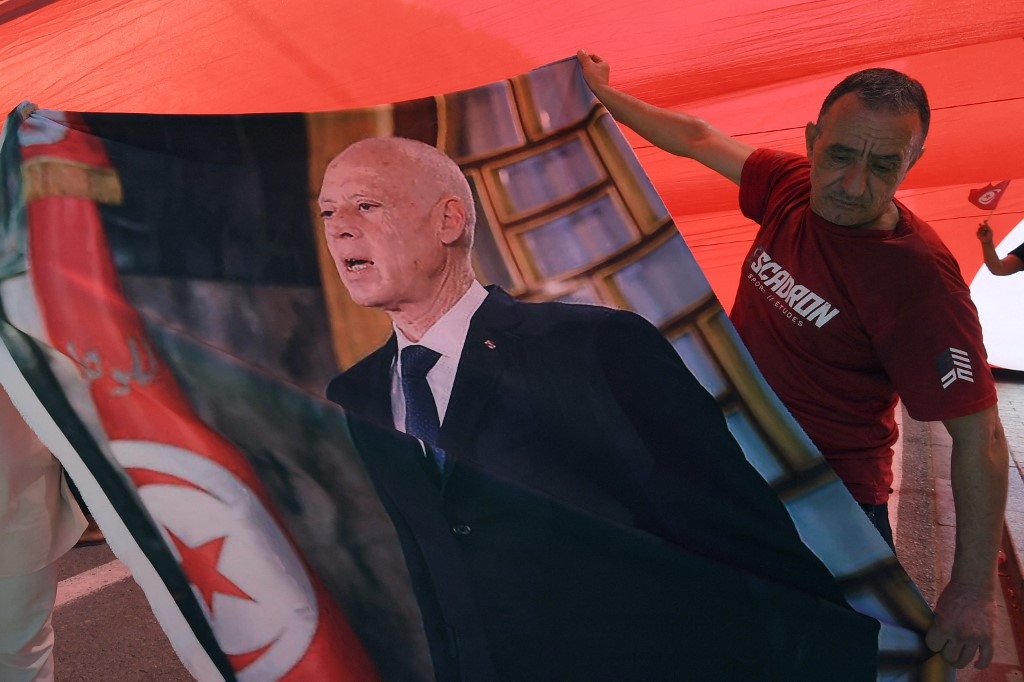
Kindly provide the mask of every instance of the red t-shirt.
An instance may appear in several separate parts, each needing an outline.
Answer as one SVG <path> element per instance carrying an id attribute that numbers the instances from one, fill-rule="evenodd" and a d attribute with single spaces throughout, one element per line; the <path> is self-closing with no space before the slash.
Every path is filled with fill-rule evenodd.
<path id="1" fill-rule="evenodd" d="M 916 420 L 935 421 L 968 415 L 993 405 L 997 396 L 986 358 L 978 316 L 956 261 L 935 232 L 897 201 L 901 217 L 893 232 L 838 227 L 809 210 L 809 161 L 804 157 L 760 148 L 746 162 L 741 175 L 740 206 L 744 215 L 762 225 L 746 258 L 731 319 L 768 382 L 860 503 L 877 504 L 887 501 L 892 480 L 892 446 L 898 437 L 893 414 L 898 395 Z"/>

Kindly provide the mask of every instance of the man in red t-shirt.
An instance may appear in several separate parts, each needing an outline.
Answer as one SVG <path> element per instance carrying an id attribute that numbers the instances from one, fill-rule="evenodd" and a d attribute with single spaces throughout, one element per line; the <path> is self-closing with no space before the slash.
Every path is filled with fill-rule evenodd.
<path id="1" fill-rule="evenodd" d="M 892 544 L 886 505 L 892 479 L 892 445 L 897 438 L 893 409 L 900 398 L 916 420 L 942 421 L 952 437 L 952 486 L 957 515 L 956 547 L 950 582 L 940 594 L 926 642 L 955 666 L 985 667 L 991 662 L 996 564 L 1006 497 L 1008 452 L 997 411 L 994 384 L 986 360 L 977 314 L 955 260 L 931 228 L 894 199 L 895 192 L 921 154 L 931 115 L 922 85 L 895 70 L 871 69 L 850 75 L 826 97 L 816 123 L 806 124 L 807 157 L 752 147 L 687 114 L 660 109 L 610 87 L 608 65 L 602 58 L 581 51 L 578 56 L 587 82 L 615 118 L 667 152 L 694 159 L 739 185 L 741 212 L 761 225 L 744 265 L 731 319 L 766 379 L 830 463 L 887 541 Z"/>

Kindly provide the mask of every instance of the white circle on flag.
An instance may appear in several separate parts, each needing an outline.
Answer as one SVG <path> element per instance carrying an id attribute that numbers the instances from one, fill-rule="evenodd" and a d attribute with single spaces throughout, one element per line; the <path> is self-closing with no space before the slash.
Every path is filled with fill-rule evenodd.
<path id="1" fill-rule="evenodd" d="M 241 681 L 274 680 L 283 676 L 305 655 L 317 629 L 318 613 L 316 596 L 306 569 L 280 528 L 254 493 L 228 470 L 212 460 L 179 447 L 154 442 L 121 440 L 110 443 L 114 456 L 124 469 L 148 470 L 165 476 L 137 488 L 144 506 L 160 528 L 168 545 L 182 559 L 171 533 L 191 551 L 219 551 L 214 579 L 210 584 L 193 588 L 223 652 L 237 661 L 251 658 L 235 676 Z M 224 589 L 211 591 L 211 586 Z"/>

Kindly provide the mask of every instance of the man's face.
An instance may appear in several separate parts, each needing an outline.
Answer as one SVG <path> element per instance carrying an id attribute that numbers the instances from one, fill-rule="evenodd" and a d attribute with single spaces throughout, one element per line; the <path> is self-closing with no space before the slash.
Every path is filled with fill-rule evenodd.
<path id="1" fill-rule="evenodd" d="M 361 305 L 394 312 L 422 305 L 432 299 L 449 266 L 450 250 L 445 248 L 438 234 L 437 219 L 439 199 L 431 183 L 412 177 L 397 156 L 381 152 L 375 159 L 372 154 L 357 154 L 334 162 L 325 175 L 319 199 L 328 248 L 341 278 L 354 301 Z"/>
<path id="2" fill-rule="evenodd" d="M 897 189 L 922 150 L 922 127 L 917 113 L 899 114 L 868 109 L 860 101 L 856 93 L 849 93 L 839 98 L 826 113 L 818 125 L 808 124 L 806 131 L 807 152 L 811 163 L 811 208 L 818 215 L 835 224 L 850 227 L 875 227 L 874 222 L 887 211 Z"/>

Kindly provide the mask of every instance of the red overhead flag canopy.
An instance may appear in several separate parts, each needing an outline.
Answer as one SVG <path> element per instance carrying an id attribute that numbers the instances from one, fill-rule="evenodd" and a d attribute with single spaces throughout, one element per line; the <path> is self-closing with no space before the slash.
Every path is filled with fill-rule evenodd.
<path id="1" fill-rule="evenodd" d="M 1024 179 L 1024 70 L 1024 4 L 1016 0 L 992 0 L 980 12 L 974 0 L 895 0 L 890 2 L 746 0 L 724 3 L 689 3 L 676 1 L 530 0 L 513 4 L 491 0 L 370 0 L 267 3 L 250 0 L 5 0 L 0 0 L 0 67 L 4 76 L 0 107 L 7 112 L 25 98 L 47 108 L 70 110 L 203 113 L 333 110 L 397 101 L 463 89 L 506 78 L 586 49 L 610 60 L 613 83 L 654 104 L 694 113 L 753 144 L 802 150 L 804 124 L 816 117 L 823 95 L 844 75 L 859 68 L 883 65 L 903 70 L 925 83 L 935 113 L 926 153 L 908 177 L 900 198 L 940 231 L 970 281 L 983 263 L 973 231 L 985 214 L 963 203 L 967 191 L 997 178 Z M 753 225 L 738 215 L 735 187 L 690 161 L 670 156 L 631 136 L 636 151 L 726 308 L 731 307 L 741 258 L 753 234 Z M 990 220 L 998 244 L 1024 216 L 1024 195 L 1006 197 Z"/>

